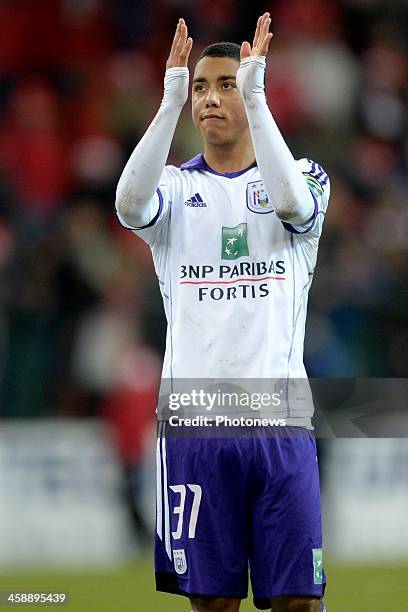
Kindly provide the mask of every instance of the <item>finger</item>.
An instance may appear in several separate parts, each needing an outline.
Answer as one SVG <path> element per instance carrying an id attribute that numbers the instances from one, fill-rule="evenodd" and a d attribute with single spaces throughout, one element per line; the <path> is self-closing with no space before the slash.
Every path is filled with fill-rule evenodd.
<path id="1" fill-rule="evenodd" d="M 262 16 L 260 16 L 257 21 L 256 29 L 255 32 L 252 45 L 253 47 L 256 46 L 257 43 L 259 39 L 259 34 L 262 18 Z"/>
<path id="2" fill-rule="evenodd" d="M 260 36 L 258 40 L 258 43 L 255 49 L 253 49 L 253 54 L 266 55 L 269 45 L 270 39 L 273 37 L 270 34 L 269 29 L 271 21 L 270 17 L 265 17 L 262 23 Z"/>
<path id="3" fill-rule="evenodd" d="M 183 65 L 186 66 L 188 62 L 189 56 L 192 48 L 193 42 L 192 38 L 190 37 L 189 37 L 186 42 L 185 46 L 181 54 L 180 55 L 180 59 Z"/>
<path id="4" fill-rule="evenodd" d="M 273 36 L 273 33 L 269 32 L 265 37 L 260 50 L 260 55 L 262 55 L 266 56 L 268 52 L 270 42 Z"/>
<path id="5" fill-rule="evenodd" d="M 178 42 L 181 40 L 186 38 L 187 36 L 187 27 L 185 23 L 180 23 L 178 37 Z"/>
<path id="6" fill-rule="evenodd" d="M 180 36 L 182 22 L 185 21 L 181 18 L 180 18 L 177 24 L 170 51 L 170 54 L 174 52 L 175 49 Z"/>
<path id="7" fill-rule="evenodd" d="M 269 17 L 267 17 L 264 22 L 263 26 L 263 30 L 262 35 L 263 33 L 263 38 L 269 33 L 269 29 L 271 24 L 271 18 Z"/>
<path id="8" fill-rule="evenodd" d="M 188 30 L 187 26 L 184 26 L 185 29 L 183 30 L 181 38 L 180 37 L 178 52 L 179 50 L 180 57 L 184 56 L 185 51 L 187 43 L 191 37 L 188 37 Z"/>
<path id="9" fill-rule="evenodd" d="M 176 55 L 179 55 L 183 49 L 185 45 L 187 38 L 188 32 L 187 27 L 185 24 L 181 24 L 180 29 L 180 33 L 174 50 Z"/>
<path id="10" fill-rule="evenodd" d="M 184 23 L 184 19 L 182 18 L 180 18 L 177 24 L 175 33 L 173 41 L 178 40 L 181 31 L 181 27 Z"/>
<path id="11" fill-rule="evenodd" d="M 259 47 L 262 43 L 264 37 L 266 33 L 267 28 L 269 27 L 268 24 L 269 15 L 271 15 L 267 12 L 261 16 L 258 29 L 257 36 L 257 41 L 255 46 Z"/>
<path id="12" fill-rule="evenodd" d="M 260 29 L 259 33 L 258 44 L 261 44 L 265 36 L 268 31 L 271 20 L 270 21 L 269 13 L 265 13 L 262 18 L 262 21 L 260 25 Z"/>
<path id="13" fill-rule="evenodd" d="M 260 43 L 262 36 L 263 26 L 265 19 L 267 19 L 269 15 L 269 13 L 265 13 L 259 17 L 258 20 L 255 34 L 254 39 L 253 46 L 255 46 Z"/>
<path id="14" fill-rule="evenodd" d="M 249 43 L 250 42 L 244 41 L 241 46 L 240 55 L 241 59 L 243 59 L 250 56 L 251 54 L 251 47 Z"/>

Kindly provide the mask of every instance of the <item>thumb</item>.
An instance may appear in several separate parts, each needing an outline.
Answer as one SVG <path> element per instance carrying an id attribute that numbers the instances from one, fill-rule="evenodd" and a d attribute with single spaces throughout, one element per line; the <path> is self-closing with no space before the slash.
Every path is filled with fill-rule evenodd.
<path id="1" fill-rule="evenodd" d="M 240 55 L 241 59 L 243 59 L 249 57 L 251 54 L 251 48 L 249 42 L 245 41 L 244 41 L 241 46 Z"/>

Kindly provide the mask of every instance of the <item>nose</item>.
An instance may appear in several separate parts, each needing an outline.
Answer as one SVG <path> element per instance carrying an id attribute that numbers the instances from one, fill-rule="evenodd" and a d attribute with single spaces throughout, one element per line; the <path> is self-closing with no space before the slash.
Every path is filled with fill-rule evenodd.
<path id="1" fill-rule="evenodd" d="M 207 95 L 206 100 L 206 107 L 208 108 L 215 107 L 219 107 L 220 105 L 220 97 L 216 89 L 212 88 L 210 88 Z"/>

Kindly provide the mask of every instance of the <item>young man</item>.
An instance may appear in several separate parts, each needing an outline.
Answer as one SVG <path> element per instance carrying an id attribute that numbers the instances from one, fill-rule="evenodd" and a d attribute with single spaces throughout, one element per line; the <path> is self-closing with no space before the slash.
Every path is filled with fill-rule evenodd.
<path id="1" fill-rule="evenodd" d="M 329 180 L 322 167 L 310 160 L 295 161 L 284 141 L 267 106 L 264 91 L 265 60 L 271 38 L 269 12 L 258 19 L 253 44 L 217 43 L 204 50 L 195 66 L 192 93 L 192 118 L 203 138 L 204 152 L 178 168 L 165 165 L 178 119 L 188 96 L 188 60 L 192 45 L 184 20 L 180 18 L 166 66 L 163 100 L 158 113 L 128 161 L 118 184 L 116 210 L 122 224 L 143 238 L 151 247 L 168 323 L 167 343 L 163 371 L 165 379 L 275 379 L 281 382 L 307 378 L 303 363 L 303 344 L 308 292 L 316 263 L 318 243 L 329 196 Z M 312 408 L 285 404 L 286 434 L 266 435 L 252 431 L 250 435 L 189 437 L 168 435 L 169 425 L 161 426 L 157 447 L 157 516 L 155 561 L 157 589 L 189 596 L 194 612 L 236 612 L 247 593 L 249 564 L 256 608 L 284 612 L 319 612 L 324 609 L 322 601 L 325 579 L 322 564 L 320 501 L 315 445 L 311 424 Z"/>

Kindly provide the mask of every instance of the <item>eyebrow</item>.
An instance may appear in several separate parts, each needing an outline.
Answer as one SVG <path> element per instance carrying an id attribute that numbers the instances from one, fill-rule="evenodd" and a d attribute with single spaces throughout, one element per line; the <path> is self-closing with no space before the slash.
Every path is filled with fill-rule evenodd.
<path id="1" fill-rule="evenodd" d="M 224 75 L 217 78 L 217 81 L 236 80 L 236 76 L 234 75 Z M 208 82 L 206 78 L 204 77 L 197 77 L 193 79 L 193 84 L 196 83 L 201 83 Z"/>

